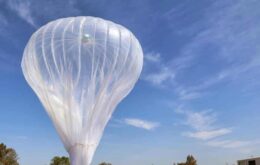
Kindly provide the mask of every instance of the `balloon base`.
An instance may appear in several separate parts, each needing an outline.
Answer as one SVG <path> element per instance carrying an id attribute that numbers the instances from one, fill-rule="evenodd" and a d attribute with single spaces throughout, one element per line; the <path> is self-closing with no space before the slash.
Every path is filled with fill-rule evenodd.
<path id="1" fill-rule="evenodd" d="M 73 146 L 69 149 L 70 164 L 73 165 L 90 165 L 91 161 L 94 151 L 95 147 L 92 145 L 77 144 Z"/>

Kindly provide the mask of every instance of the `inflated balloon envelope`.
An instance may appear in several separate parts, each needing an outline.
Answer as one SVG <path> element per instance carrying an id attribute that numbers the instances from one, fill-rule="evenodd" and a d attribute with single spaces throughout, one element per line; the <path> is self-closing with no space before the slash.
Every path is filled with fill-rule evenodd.
<path id="1" fill-rule="evenodd" d="M 131 91 L 139 77 L 142 69 L 143 61 L 143 54 L 142 49 L 138 41 L 131 32 L 122 26 L 106 20 L 94 17 L 70 17 L 53 21 L 42 27 L 32 35 L 24 51 L 22 62 L 22 68 L 25 78 L 39 98 L 45 108 L 55 127 L 70 157 L 72 165 L 89 165 L 100 140 L 104 129 L 118 103 Z"/>

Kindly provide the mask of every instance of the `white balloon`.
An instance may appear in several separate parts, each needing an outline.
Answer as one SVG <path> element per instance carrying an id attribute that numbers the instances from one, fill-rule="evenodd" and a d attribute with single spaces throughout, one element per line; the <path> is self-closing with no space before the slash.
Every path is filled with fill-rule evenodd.
<path id="1" fill-rule="evenodd" d="M 139 77 L 142 69 L 143 61 L 143 54 L 142 49 L 138 41 L 132 33 L 124 27 L 109 21 L 103 19 L 92 17 L 70 17 L 53 21 L 42 27 L 32 35 L 24 51 L 22 62 L 22 68 L 25 78 L 39 98 L 45 108 L 55 127 L 70 157 L 72 165 L 90 165 L 93 155 L 97 147 L 105 127 L 118 103 L 129 94 Z"/>

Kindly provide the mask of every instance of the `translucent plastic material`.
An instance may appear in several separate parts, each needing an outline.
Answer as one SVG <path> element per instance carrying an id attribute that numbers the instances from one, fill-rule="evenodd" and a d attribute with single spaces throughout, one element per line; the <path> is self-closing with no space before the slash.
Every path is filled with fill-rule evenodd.
<path id="1" fill-rule="evenodd" d="M 27 81 L 40 99 L 53 123 L 64 145 L 70 156 L 72 165 L 89 165 L 100 140 L 104 129 L 118 103 L 131 91 L 139 77 L 143 63 L 143 55 L 141 47 L 138 41 L 132 33 L 124 27 L 109 21 L 93 17 L 71 17 L 57 20 L 49 23 L 41 28 L 32 35 L 24 51 L 22 62 L 22 67 L 23 73 Z"/>

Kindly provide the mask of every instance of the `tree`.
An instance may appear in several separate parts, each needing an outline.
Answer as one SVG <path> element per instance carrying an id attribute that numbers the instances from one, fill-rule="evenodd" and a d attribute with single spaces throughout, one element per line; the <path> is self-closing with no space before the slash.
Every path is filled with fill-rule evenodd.
<path id="1" fill-rule="evenodd" d="M 113 165 L 110 163 L 103 162 L 98 165 Z"/>
<path id="2" fill-rule="evenodd" d="M 19 165 L 18 160 L 18 156 L 15 150 L 11 148 L 6 148 L 8 147 L 4 144 L 2 142 L 0 145 L 0 165 Z"/>
<path id="3" fill-rule="evenodd" d="M 176 165 L 197 165 L 197 161 L 196 160 L 192 155 L 188 155 L 185 163 L 179 163 Z"/>
<path id="4" fill-rule="evenodd" d="M 51 161 L 50 165 L 70 165 L 70 163 L 69 158 L 64 156 L 60 157 L 59 156 L 55 156 Z M 113 165 L 110 163 L 103 162 L 98 165 Z M 2 165 L 1 162 L 0 165 Z"/>
<path id="5" fill-rule="evenodd" d="M 187 156 L 186 165 L 197 165 L 197 161 L 196 160 L 192 155 L 189 155 Z"/>
<path id="6" fill-rule="evenodd" d="M 49 165 L 70 165 L 70 163 L 69 158 L 64 156 L 60 157 L 59 156 L 55 156 L 51 161 L 51 164 Z"/>

